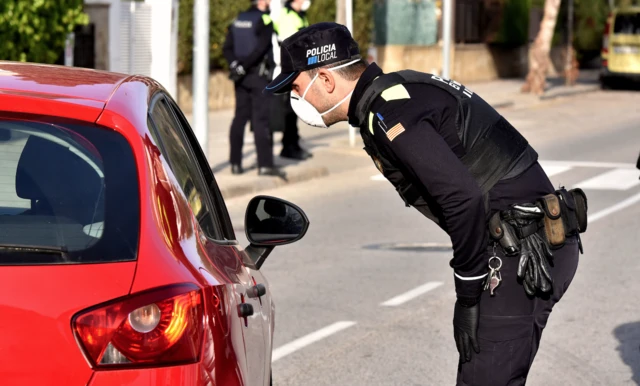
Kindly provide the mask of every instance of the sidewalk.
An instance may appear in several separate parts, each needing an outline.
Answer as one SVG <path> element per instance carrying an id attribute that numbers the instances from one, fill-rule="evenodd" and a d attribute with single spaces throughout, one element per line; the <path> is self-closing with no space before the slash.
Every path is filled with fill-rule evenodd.
<path id="1" fill-rule="evenodd" d="M 374 171 L 371 161 L 363 150 L 360 135 L 356 131 L 356 144 L 353 148 L 349 144 L 347 123 L 342 123 L 327 129 L 314 128 L 299 122 L 301 144 L 314 154 L 313 158 L 302 162 L 297 162 L 279 157 L 282 133 L 274 133 L 274 151 L 276 165 L 282 166 L 287 173 L 287 181 L 274 177 L 258 177 L 256 167 L 256 154 L 253 142 L 253 134 L 246 128 L 243 163 L 245 174 L 238 176 L 231 175 L 228 161 L 229 151 L 228 133 L 233 115 L 233 110 L 210 111 L 209 118 L 209 132 L 207 156 L 223 195 L 226 199 L 247 194 L 255 194 L 262 191 L 326 176 L 330 174 L 368 166 Z M 532 95 L 519 93 L 524 80 L 512 79 L 469 84 L 469 88 L 496 108 L 526 109 L 536 105 L 547 103 L 553 99 L 591 92 L 598 90 L 597 71 L 581 71 L 578 83 L 572 87 L 563 86 L 563 79 L 549 79 L 549 88 L 543 97 L 539 98 Z"/>

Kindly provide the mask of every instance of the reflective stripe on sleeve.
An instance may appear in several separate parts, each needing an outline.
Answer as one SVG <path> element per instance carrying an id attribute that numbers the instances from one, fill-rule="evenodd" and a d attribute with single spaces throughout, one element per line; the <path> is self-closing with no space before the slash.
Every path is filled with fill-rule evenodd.
<path id="1" fill-rule="evenodd" d="M 470 281 L 477 280 L 485 278 L 488 274 L 489 273 L 487 273 L 483 275 L 471 277 L 465 277 L 461 276 L 454 272 L 455 277 L 461 280 L 466 281 Z"/>

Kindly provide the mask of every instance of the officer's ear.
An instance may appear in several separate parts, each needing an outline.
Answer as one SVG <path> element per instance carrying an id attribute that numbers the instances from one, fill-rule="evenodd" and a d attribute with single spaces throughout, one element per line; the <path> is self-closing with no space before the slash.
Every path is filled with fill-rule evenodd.
<path id="1" fill-rule="evenodd" d="M 320 85 L 320 86 L 324 88 L 327 93 L 331 93 L 335 90 L 336 86 L 336 79 L 333 72 L 328 70 L 329 69 L 321 68 L 318 71 L 318 79 L 316 80 Z"/>

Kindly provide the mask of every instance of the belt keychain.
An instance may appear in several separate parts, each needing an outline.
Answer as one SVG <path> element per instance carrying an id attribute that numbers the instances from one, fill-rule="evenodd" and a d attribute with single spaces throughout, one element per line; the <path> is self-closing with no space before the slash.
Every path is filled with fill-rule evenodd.
<path id="1" fill-rule="evenodd" d="M 502 260 L 497 256 L 496 251 L 496 242 L 493 245 L 493 256 L 488 260 L 489 271 L 487 279 L 484 286 L 484 290 L 490 290 L 490 295 L 493 296 L 495 295 L 494 291 L 500 284 L 502 280 L 500 270 L 502 266 Z M 497 263 L 496 267 L 491 266 L 493 262 Z"/>

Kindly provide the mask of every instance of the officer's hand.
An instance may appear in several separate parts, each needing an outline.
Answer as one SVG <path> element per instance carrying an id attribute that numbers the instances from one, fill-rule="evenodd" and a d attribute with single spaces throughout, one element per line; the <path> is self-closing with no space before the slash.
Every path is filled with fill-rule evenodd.
<path id="1" fill-rule="evenodd" d="M 477 338 L 477 332 L 479 320 L 479 304 L 469 307 L 464 306 L 457 302 L 456 302 L 454 310 L 453 327 L 454 325 L 454 337 L 456 342 L 456 346 L 460 356 L 460 361 L 463 363 L 467 362 L 471 360 L 471 348 L 478 354 L 480 350 Z"/>
<path id="2" fill-rule="evenodd" d="M 230 64 L 229 70 L 230 72 L 229 78 L 234 81 L 238 81 L 239 80 L 246 75 L 246 72 L 242 64 L 237 61 L 235 61 Z"/>

